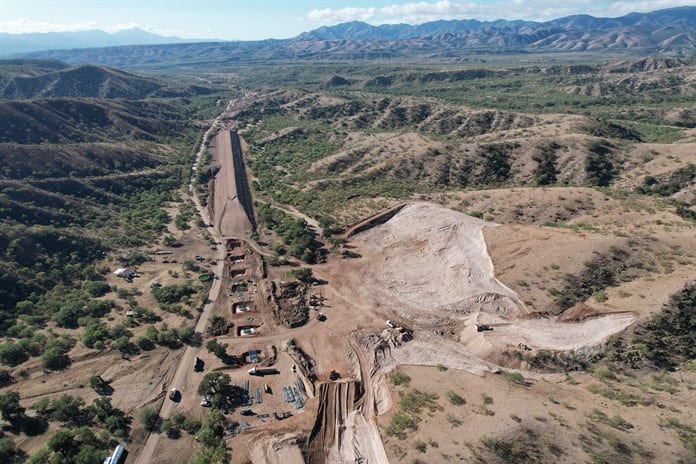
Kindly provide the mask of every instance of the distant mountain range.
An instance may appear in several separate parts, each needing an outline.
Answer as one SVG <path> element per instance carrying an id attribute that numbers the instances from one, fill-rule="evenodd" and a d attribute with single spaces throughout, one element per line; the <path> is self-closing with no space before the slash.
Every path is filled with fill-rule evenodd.
<path id="1" fill-rule="evenodd" d="M 491 22 L 484 22 L 472 19 L 464 20 L 439 20 L 418 25 L 400 24 L 389 24 L 374 26 L 357 21 L 322 27 L 298 36 L 296 40 L 385 40 L 390 41 L 449 35 L 476 35 L 480 37 L 501 36 L 534 36 L 543 33 L 577 32 L 606 33 L 628 30 L 652 34 L 661 32 L 663 34 L 668 30 L 674 31 L 692 32 L 696 26 L 696 7 L 682 7 L 646 13 L 633 13 L 617 18 L 598 18 L 588 15 L 575 15 L 545 22 L 496 20 Z M 529 42 L 525 40 L 513 40 L 512 42 Z"/>
<path id="2" fill-rule="evenodd" d="M 64 32 L 32 33 L 13 34 L 7 33 L 0 33 L 0 56 L 6 56 L 21 53 L 46 50 L 103 47 L 133 45 L 168 44 L 200 41 L 202 40 L 187 40 L 175 37 L 168 37 L 150 33 L 138 28 L 134 28 L 110 33 L 100 30 L 95 30 Z"/>
<path id="3" fill-rule="evenodd" d="M 317 42 L 353 41 L 388 42 L 400 49 L 404 45 L 423 50 L 432 50 L 431 43 L 443 50 L 488 48 L 494 50 L 519 48 L 528 51 L 576 51 L 614 49 L 652 49 L 657 50 L 676 49 L 696 50 L 696 7 L 682 7 L 646 13 L 633 13 L 617 18 L 598 18 L 588 15 L 576 15 L 545 22 L 499 20 L 491 22 L 472 20 L 436 21 L 417 25 L 402 24 L 373 26 L 362 22 L 351 22 L 328 27 L 322 27 L 296 37 L 295 42 Z"/>
<path id="4" fill-rule="evenodd" d="M 11 60 L 0 60 L 0 98 L 11 99 L 29 99 L 50 97 L 55 98 L 86 98 L 139 100 L 150 97 L 172 97 L 197 95 L 211 93 L 211 88 L 191 85 L 174 87 L 152 78 L 143 77 L 115 69 L 90 65 L 71 66 L 54 60 L 35 60 L 13 59 Z"/>
<path id="5" fill-rule="evenodd" d="M 696 52 L 696 7 L 681 7 L 646 13 L 633 13 L 617 18 L 597 18 L 587 15 L 576 15 L 545 22 L 499 20 L 491 22 L 471 20 L 436 21 L 418 25 L 403 24 L 374 26 L 360 22 L 352 22 L 319 28 L 290 39 L 241 42 L 220 42 L 128 46 L 94 49 L 49 51 L 24 54 L 34 58 L 51 58 L 73 64 L 91 63 L 126 68 L 160 67 L 164 65 L 218 65 L 274 61 L 380 59 L 428 59 L 457 60 L 472 53 L 607 52 L 642 54 L 674 54 L 684 57 L 693 57 Z"/>

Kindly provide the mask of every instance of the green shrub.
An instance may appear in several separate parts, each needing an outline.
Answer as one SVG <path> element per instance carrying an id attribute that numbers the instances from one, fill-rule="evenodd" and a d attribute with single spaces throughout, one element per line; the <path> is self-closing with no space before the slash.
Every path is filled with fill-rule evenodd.
<path id="1" fill-rule="evenodd" d="M 466 403 L 466 400 L 455 392 L 451 390 L 447 390 L 445 393 L 445 397 L 448 399 L 451 404 L 456 405 L 462 405 Z"/>
<path id="2" fill-rule="evenodd" d="M 427 444 L 421 440 L 420 439 L 416 439 L 413 444 L 413 447 L 418 451 L 422 453 L 425 453 L 427 449 Z"/>
<path id="3" fill-rule="evenodd" d="M 389 377 L 392 384 L 396 386 L 408 386 L 411 380 L 410 376 L 404 373 L 396 371 L 392 373 Z"/>
<path id="4" fill-rule="evenodd" d="M 694 314 L 696 306 L 696 282 L 686 286 L 680 291 L 672 296 L 661 312 L 643 324 L 636 332 L 634 343 L 639 344 L 644 350 L 644 356 L 649 362 L 662 369 L 674 370 L 681 363 L 696 360 L 696 318 Z M 618 359 L 624 359 L 620 355 Z"/>
<path id="5" fill-rule="evenodd" d="M 527 385 L 527 383 L 524 377 L 521 373 L 517 372 L 513 372 L 504 370 L 501 370 L 501 375 L 508 380 L 519 385 Z"/>
<path id="6" fill-rule="evenodd" d="M 138 419 L 143 426 L 144 426 L 146 430 L 150 431 L 154 430 L 160 418 L 158 410 L 154 407 L 144 407 L 139 411 L 138 415 Z"/>
<path id="7" fill-rule="evenodd" d="M 181 302 L 183 300 L 196 292 L 190 283 L 179 284 L 157 287 L 159 286 L 152 286 L 151 289 L 152 293 L 156 300 L 161 305 L 170 305 Z"/>
<path id="8" fill-rule="evenodd" d="M 600 365 L 595 367 L 594 372 L 595 376 L 604 381 L 617 380 L 616 375 L 610 370 L 608 366 L 604 365 Z"/>
<path id="9" fill-rule="evenodd" d="M 402 412 L 397 412 L 392 417 L 385 430 L 387 435 L 401 437 L 405 436 L 405 432 L 408 430 L 414 431 L 418 429 L 417 424 L 419 419 Z"/>
<path id="10" fill-rule="evenodd" d="M 590 145 L 588 154 L 585 161 L 585 169 L 589 184 L 595 186 L 608 186 L 614 178 L 618 171 L 612 159 L 611 152 L 603 142 L 595 142 Z"/>
<path id="11" fill-rule="evenodd" d="M 100 297 L 110 292 L 111 289 L 108 283 L 104 281 L 88 281 L 84 283 L 84 288 L 87 293 L 91 296 L 97 298 L 95 297 Z"/>
<path id="12" fill-rule="evenodd" d="M 423 407 L 431 411 L 438 409 L 439 407 L 436 401 L 439 397 L 437 395 L 418 391 L 420 390 L 413 390 L 401 394 L 400 403 L 400 409 L 404 412 L 412 414 L 419 414 Z"/>

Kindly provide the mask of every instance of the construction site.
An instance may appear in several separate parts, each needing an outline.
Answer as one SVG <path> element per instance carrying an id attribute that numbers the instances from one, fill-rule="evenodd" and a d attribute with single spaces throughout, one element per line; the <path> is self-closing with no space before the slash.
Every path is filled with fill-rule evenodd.
<path id="1" fill-rule="evenodd" d="M 639 313 L 623 310 L 598 312 L 572 320 L 532 310 L 515 291 L 497 279 L 486 236 L 496 224 L 426 202 L 404 202 L 346 228 L 342 250 L 358 258 L 348 258 L 340 249 L 321 264 L 312 267 L 314 282 L 304 282 L 292 277 L 292 268 L 268 266 L 269 250 L 253 240 L 257 227 L 249 175 L 244 166 L 244 144 L 237 129 L 232 109 L 219 119 L 205 146 L 219 171 L 208 187 L 207 207 L 200 214 L 212 224 L 213 235 L 223 247 L 223 265 L 216 268 L 221 290 L 211 303 L 211 314 L 229 319 L 229 329 L 213 338 L 227 347 L 224 360 L 202 349 L 195 354 L 205 368 L 188 374 L 178 387 L 184 397 L 171 410 L 205 407 L 195 391 L 205 372 L 225 372 L 242 392 L 224 412 L 228 423 L 226 442 L 235 462 L 252 462 L 260 464 L 331 463 L 387 463 L 395 445 L 386 448 L 378 417 L 392 414 L 397 399 L 388 375 L 408 365 L 460 371 L 480 380 L 499 372 L 503 353 L 547 350 L 557 352 L 590 353 L 637 320 Z M 553 380 L 561 377 L 536 373 L 517 363 L 526 378 Z"/>

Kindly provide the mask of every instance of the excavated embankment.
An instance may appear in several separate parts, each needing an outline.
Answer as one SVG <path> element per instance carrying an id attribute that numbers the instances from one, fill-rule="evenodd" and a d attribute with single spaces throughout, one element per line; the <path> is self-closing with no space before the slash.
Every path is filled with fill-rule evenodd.
<path id="1" fill-rule="evenodd" d="M 253 209 L 251 193 L 247 177 L 239 135 L 235 129 L 226 129 L 218 132 L 214 138 L 212 144 L 217 161 L 220 165 L 220 169 L 215 178 L 213 199 L 210 205 L 211 220 L 222 236 L 227 237 L 248 237 L 255 231 L 255 219 Z"/>
<path id="2" fill-rule="evenodd" d="M 359 381 L 352 380 L 348 381 L 324 383 L 320 385 L 319 398 L 319 407 L 315 423 L 307 442 L 305 454 L 308 464 L 328 464 L 332 462 L 329 458 L 328 451 L 336 445 L 340 446 L 345 429 L 344 425 L 348 420 L 348 415 L 356 410 L 356 404 L 362 395 L 362 387 Z"/>

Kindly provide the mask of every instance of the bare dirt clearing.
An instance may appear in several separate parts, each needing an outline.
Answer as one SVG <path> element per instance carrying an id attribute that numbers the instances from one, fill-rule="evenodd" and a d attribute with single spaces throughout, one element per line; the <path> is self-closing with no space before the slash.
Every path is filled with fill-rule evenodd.
<path id="1" fill-rule="evenodd" d="M 390 462 L 413 462 L 417 460 L 430 463 L 461 462 L 511 462 L 495 452 L 513 449 L 525 461 L 536 455 L 541 462 L 572 463 L 589 461 L 593 455 L 601 456 L 608 462 L 689 462 L 693 458 L 678 444 L 679 440 L 674 431 L 662 425 L 670 418 L 693 424 L 694 410 L 688 406 L 695 396 L 686 383 L 679 383 L 679 393 L 672 394 L 640 386 L 636 379 L 628 379 L 609 387 L 629 393 L 642 392 L 651 404 L 631 407 L 601 397 L 589 391 L 588 387 L 598 384 L 592 375 L 575 373 L 570 377 L 548 375 L 522 385 L 495 374 L 476 376 L 457 370 L 403 365 L 398 370 L 411 380 L 394 388 L 397 405 L 389 413 L 378 418 L 378 423 L 383 432 L 388 429 L 395 415 L 399 414 L 398 400 L 411 396 L 414 391 L 436 395 L 434 409 L 424 407 L 416 416 L 416 428 L 400 437 L 382 433 Z M 463 401 L 452 401 L 457 394 Z M 506 442 L 514 445 L 506 449 Z"/>

